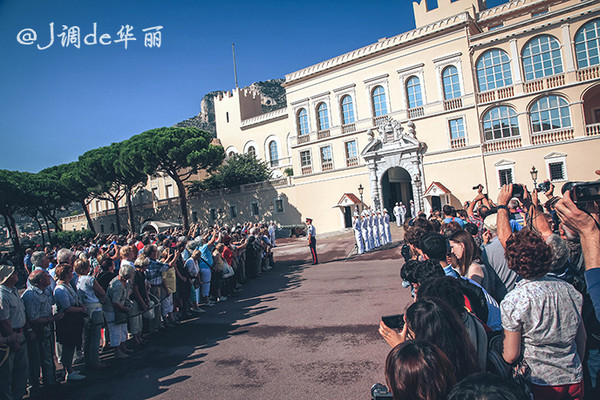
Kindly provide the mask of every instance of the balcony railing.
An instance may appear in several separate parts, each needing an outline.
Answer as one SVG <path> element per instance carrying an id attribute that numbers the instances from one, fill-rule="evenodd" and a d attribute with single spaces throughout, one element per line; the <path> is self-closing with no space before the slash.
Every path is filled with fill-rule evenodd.
<path id="1" fill-rule="evenodd" d="M 357 166 L 359 164 L 358 157 L 351 157 L 346 160 L 347 167 Z"/>
<path id="2" fill-rule="evenodd" d="M 576 77 L 578 81 L 584 81 L 596 79 L 600 79 L 600 65 L 596 65 L 598 66 L 595 66 L 579 70 L 576 71 Z"/>
<path id="3" fill-rule="evenodd" d="M 532 134 L 532 144 L 535 145 L 548 144 L 560 142 L 570 140 L 574 138 L 574 128 L 566 128 L 568 129 L 563 129 L 541 132 Z"/>
<path id="4" fill-rule="evenodd" d="M 308 166 L 302 166 L 301 171 L 303 176 L 304 175 L 311 174 L 312 172 L 312 166 L 310 165 Z"/>
<path id="5" fill-rule="evenodd" d="M 348 133 L 355 132 L 356 130 L 355 123 L 348 123 L 350 124 L 346 124 L 342 125 L 342 133 Z"/>
<path id="6" fill-rule="evenodd" d="M 373 126 L 375 126 L 377 127 L 382 124 L 385 123 L 386 119 L 386 115 L 382 115 L 382 116 L 373 117 Z"/>
<path id="7" fill-rule="evenodd" d="M 508 150 L 522 147 L 521 146 L 521 137 L 513 138 L 499 140 L 486 143 L 486 152 L 494 152 Z"/>
<path id="8" fill-rule="evenodd" d="M 544 79 L 539 79 L 532 81 L 523 83 L 523 88 L 525 93 L 532 93 L 544 90 L 545 89 L 550 89 L 566 85 L 565 84 L 565 74 L 551 76 Z"/>
<path id="9" fill-rule="evenodd" d="M 422 106 L 418 107 L 416 107 L 414 108 L 408 109 L 408 118 L 411 119 L 419 117 L 424 116 L 424 107 Z"/>
<path id="10" fill-rule="evenodd" d="M 324 130 L 321 130 L 317 132 L 317 137 L 318 139 L 322 139 L 330 137 L 330 130 L 328 129 Z"/>
<path id="11" fill-rule="evenodd" d="M 527 93 L 531 93 L 543 90 L 544 88 L 544 82 L 542 79 L 538 80 L 527 82 L 523 84 L 524 92 Z"/>
<path id="12" fill-rule="evenodd" d="M 565 76 L 563 75 L 555 75 L 557 76 L 553 76 L 546 79 L 546 84 L 548 89 L 554 88 L 556 87 L 563 86 L 565 83 Z"/>
<path id="13" fill-rule="evenodd" d="M 455 138 L 451 139 L 451 148 L 454 149 L 461 148 L 466 146 L 466 138 L 462 137 L 458 138 Z"/>
<path id="14" fill-rule="evenodd" d="M 586 126 L 586 134 L 587 136 L 591 136 L 600 135 L 600 123 L 595 123 L 597 124 L 591 124 Z"/>
<path id="15" fill-rule="evenodd" d="M 444 100 L 444 109 L 445 111 L 457 109 L 462 107 L 462 98 L 458 97 L 460 98 L 456 98 L 448 100 Z"/>
<path id="16" fill-rule="evenodd" d="M 497 90 L 498 96 L 498 100 L 503 99 L 511 97 L 515 96 L 514 95 L 514 87 L 512 86 L 508 86 L 510 87 L 501 88 Z"/>
<path id="17" fill-rule="evenodd" d="M 327 161 L 322 163 L 322 171 L 326 171 L 333 170 L 333 162 L 331 161 Z"/>
<path id="18" fill-rule="evenodd" d="M 480 103 L 485 103 L 493 101 L 497 100 L 496 99 L 496 92 L 494 91 L 487 91 L 489 92 L 484 92 L 479 94 L 478 97 Z"/>
<path id="19" fill-rule="evenodd" d="M 310 134 L 303 134 L 305 135 L 301 135 L 297 136 L 297 143 L 299 144 L 306 143 L 310 141 Z"/>

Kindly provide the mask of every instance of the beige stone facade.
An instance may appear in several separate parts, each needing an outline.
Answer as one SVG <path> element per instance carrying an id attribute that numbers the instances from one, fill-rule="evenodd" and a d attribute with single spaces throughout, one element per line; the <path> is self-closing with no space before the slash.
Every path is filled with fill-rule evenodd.
<path id="1" fill-rule="evenodd" d="M 274 177 L 280 179 L 290 167 L 294 172 L 284 185 L 272 185 L 263 199 L 258 191 L 251 196 L 262 211 L 282 206 L 284 211 L 262 215 L 283 225 L 299 224 L 306 217 L 312 217 L 321 233 L 347 228 L 349 215 L 357 205 L 339 202 L 347 192 L 359 198 L 358 185 L 364 187 L 364 204 L 391 209 L 396 201 L 413 201 L 425 212 L 448 203 L 459 205 L 475 196 L 472 186 L 482 183 L 493 199 L 504 182 L 532 183 L 529 171 L 534 166 L 539 171 L 538 182 L 549 178 L 559 186 L 569 180 L 593 180 L 600 148 L 600 3 L 592 0 L 515 0 L 487 10 L 484 0 L 439 0 L 435 10 L 423 0 L 414 3 L 415 29 L 286 75 L 287 107 L 267 114 L 260 113 L 260 100 L 252 93 L 236 90 L 215 99 L 217 134 L 228 154 L 252 152 L 272 165 Z M 247 207 L 250 197 L 222 197 L 211 202 L 210 198 L 191 205 L 207 215 L 206 208 Z M 240 218 L 224 218 L 230 223 Z"/>

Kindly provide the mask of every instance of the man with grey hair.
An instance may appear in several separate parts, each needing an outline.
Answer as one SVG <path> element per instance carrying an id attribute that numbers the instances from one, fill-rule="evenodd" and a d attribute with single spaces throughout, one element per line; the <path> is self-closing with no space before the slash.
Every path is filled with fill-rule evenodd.
<path id="1" fill-rule="evenodd" d="M 53 323 L 63 318 L 64 314 L 60 314 L 52 315 L 52 306 L 53 300 L 52 293 L 48 289 L 50 286 L 52 278 L 45 270 L 40 268 L 35 270 L 30 274 L 28 279 L 29 287 L 21 297 L 25 307 L 25 311 L 29 324 L 35 333 L 35 338 L 28 343 L 30 385 L 35 389 L 39 389 L 40 381 L 40 367 L 42 372 L 43 383 L 45 387 L 56 385 L 56 371 L 54 361 L 54 344 Z M 33 258 L 39 252 L 35 252 L 32 257 Z"/>
<path id="2" fill-rule="evenodd" d="M 42 271 L 48 272 L 47 270 L 49 266 L 49 259 L 45 252 L 41 251 L 37 251 L 32 254 L 31 260 L 32 258 L 33 267 L 34 267 L 33 271 L 41 270 Z M 54 278 L 48 274 L 50 278 L 50 285 L 46 289 L 51 295 L 56 285 Z M 27 283 L 27 289 L 32 287 L 30 280 Z"/>
<path id="3" fill-rule="evenodd" d="M 67 264 L 72 265 L 74 256 L 74 254 L 70 249 L 62 248 L 57 252 L 56 260 L 57 259 L 58 264 Z"/>

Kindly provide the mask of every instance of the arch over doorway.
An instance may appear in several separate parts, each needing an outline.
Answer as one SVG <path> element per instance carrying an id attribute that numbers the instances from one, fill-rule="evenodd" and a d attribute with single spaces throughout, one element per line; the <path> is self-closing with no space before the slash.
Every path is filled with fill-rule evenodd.
<path id="1" fill-rule="evenodd" d="M 410 173 L 405 169 L 401 167 L 391 167 L 385 171 L 381 178 L 380 186 L 382 193 L 382 201 L 383 207 L 387 209 L 391 217 L 394 219 L 392 211 L 397 201 L 398 202 L 402 202 L 407 208 L 408 215 L 410 212 L 410 207 L 408 206 L 411 200 L 413 200 L 413 187 Z"/>

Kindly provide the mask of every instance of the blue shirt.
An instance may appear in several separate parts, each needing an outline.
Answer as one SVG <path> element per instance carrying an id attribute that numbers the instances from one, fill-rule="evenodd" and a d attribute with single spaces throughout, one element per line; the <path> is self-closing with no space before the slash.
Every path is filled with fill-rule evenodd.
<path id="1" fill-rule="evenodd" d="M 204 244 L 198 248 L 201 253 L 201 257 L 199 261 L 199 267 L 202 268 L 209 268 L 214 264 L 212 254 L 209 248 L 208 244 Z M 207 262 L 209 263 L 207 266 Z"/>
<path id="2" fill-rule="evenodd" d="M 464 228 L 465 222 L 463 219 L 456 217 L 448 217 L 443 220 L 444 223 L 448 223 L 453 221 L 458 223 L 461 227 L 462 228 Z"/>
<path id="3" fill-rule="evenodd" d="M 449 265 L 447 267 L 443 268 L 445 275 L 448 276 L 455 278 L 459 278 L 460 277 L 458 273 Z"/>
<path id="4" fill-rule="evenodd" d="M 600 321 L 600 268 L 593 268 L 585 271 L 585 277 L 587 285 L 587 291 L 591 298 L 593 306 L 595 311 L 596 316 Z"/>

